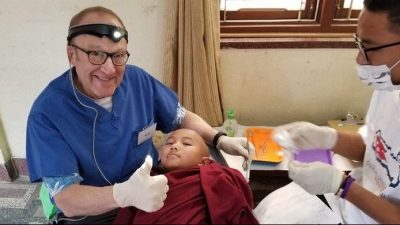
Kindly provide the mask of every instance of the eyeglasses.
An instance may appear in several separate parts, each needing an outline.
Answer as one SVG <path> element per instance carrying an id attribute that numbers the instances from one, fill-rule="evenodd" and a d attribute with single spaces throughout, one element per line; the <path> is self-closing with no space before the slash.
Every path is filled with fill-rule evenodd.
<path id="1" fill-rule="evenodd" d="M 122 52 L 110 53 L 99 51 L 88 51 L 81 48 L 73 44 L 69 45 L 77 49 L 78 49 L 87 54 L 89 62 L 94 65 L 101 65 L 105 63 L 108 57 L 110 57 L 114 65 L 119 66 L 125 65 L 130 55 L 129 52 Z"/>
<path id="2" fill-rule="evenodd" d="M 355 42 L 357 46 L 358 47 L 360 52 L 366 61 L 369 62 L 368 56 L 366 52 L 373 51 L 389 47 L 393 46 L 398 45 L 400 44 L 400 42 L 396 42 L 379 46 L 368 48 L 364 47 L 364 44 L 363 46 L 362 42 L 357 35 L 358 34 L 353 34 L 354 38 L 355 38 Z"/>

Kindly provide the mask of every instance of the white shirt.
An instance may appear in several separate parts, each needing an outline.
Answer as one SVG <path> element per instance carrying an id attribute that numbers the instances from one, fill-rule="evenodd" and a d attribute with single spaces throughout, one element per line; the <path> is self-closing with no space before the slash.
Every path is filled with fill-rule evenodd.
<path id="1" fill-rule="evenodd" d="M 400 204 L 400 136 L 400 91 L 374 91 L 371 100 L 366 119 L 366 124 L 359 131 L 362 137 L 366 147 L 362 171 L 354 171 L 351 173 L 362 186 L 376 195 L 383 197 Z M 344 199 L 340 201 L 343 218 L 346 223 L 356 223 L 360 224 L 371 223 L 378 223 L 352 204 Z"/>

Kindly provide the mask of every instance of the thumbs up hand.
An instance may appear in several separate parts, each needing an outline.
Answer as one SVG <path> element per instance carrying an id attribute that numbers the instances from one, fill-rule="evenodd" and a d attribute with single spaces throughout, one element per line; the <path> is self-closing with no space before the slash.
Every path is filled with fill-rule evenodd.
<path id="1" fill-rule="evenodd" d="M 134 174 L 126 181 L 122 183 L 118 183 L 113 186 L 113 195 L 114 199 L 120 207 L 124 207 L 133 206 L 144 211 L 149 212 L 154 212 L 162 208 L 167 195 L 166 194 L 169 188 L 167 179 L 164 175 L 150 176 L 150 172 L 152 167 L 152 158 L 148 155 L 140 168 L 136 170 Z"/>

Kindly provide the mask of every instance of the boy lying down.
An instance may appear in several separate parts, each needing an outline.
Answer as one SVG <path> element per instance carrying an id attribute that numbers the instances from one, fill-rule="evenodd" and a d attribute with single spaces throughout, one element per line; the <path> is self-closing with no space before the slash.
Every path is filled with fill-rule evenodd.
<path id="1" fill-rule="evenodd" d="M 258 222 L 253 214 L 253 203 L 252 194 L 249 186 L 242 174 L 235 169 L 223 166 L 210 159 L 210 155 L 207 146 L 201 137 L 195 131 L 187 129 L 179 129 L 170 134 L 160 151 L 161 162 L 158 168 L 153 169 L 153 174 L 164 174 L 168 180 L 169 190 L 163 208 L 153 213 L 148 213 L 132 207 L 121 208 L 114 222 L 116 224 L 153 224 L 157 223 L 170 224 L 258 224 Z"/>

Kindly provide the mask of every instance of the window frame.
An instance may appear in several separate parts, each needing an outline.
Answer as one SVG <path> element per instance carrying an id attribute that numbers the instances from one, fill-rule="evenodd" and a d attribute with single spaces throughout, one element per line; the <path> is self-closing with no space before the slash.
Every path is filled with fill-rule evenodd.
<path id="1" fill-rule="evenodd" d="M 336 4 L 344 5 L 344 0 L 320 0 L 317 13 L 315 20 L 287 21 L 264 21 L 259 19 L 261 18 L 268 19 L 269 16 L 279 16 L 279 18 L 292 18 L 299 13 L 296 11 L 288 11 L 258 10 L 226 11 L 220 9 L 220 31 L 221 37 L 275 37 L 285 35 L 285 36 L 294 37 L 301 35 L 303 37 L 312 36 L 314 37 L 319 36 L 323 37 L 331 34 L 336 37 L 339 34 L 344 37 L 349 37 L 351 34 L 356 32 L 357 23 L 357 19 L 343 20 L 334 18 L 337 6 Z M 337 15 L 341 18 L 346 18 L 349 11 L 349 9 L 341 7 L 338 11 Z M 305 10 L 303 13 L 307 18 L 314 14 L 309 10 Z M 352 17 L 357 17 L 357 16 L 361 10 L 356 10 L 352 9 Z M 310 9 L 306 6 L 310 4 L 312 0 L 307 0 L 305 9 Z M 224 20 L 224 15 L 226 15 L 229 20 Z"/>

